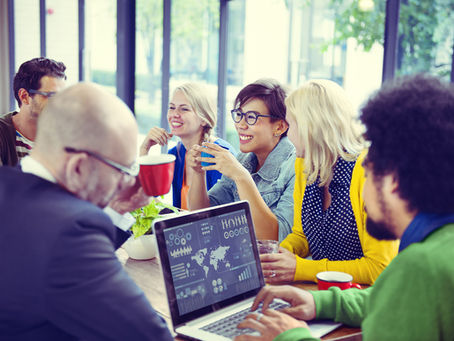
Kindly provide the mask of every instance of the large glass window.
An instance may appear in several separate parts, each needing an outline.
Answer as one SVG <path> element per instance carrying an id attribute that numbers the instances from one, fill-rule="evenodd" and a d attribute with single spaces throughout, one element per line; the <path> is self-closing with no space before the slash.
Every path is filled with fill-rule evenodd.
<path id="1" fill-rule="evenodd" d="M 428 72 L 434 75 L 443 77 L 448 81 L 450 78 L 454 37 L 454 0 L 426 0 L 422 1 L 402 0 L 400 8 L 400 18 L 397 60 L 397 74 L 410 74 L 420 72 Z"/>
<path id="2" fill-rule="evenodd" d="M 161 80 L 162 74 L 161 69 L 163 45 L 162 47 L 163 5 L 163 0 L 137 0 L 136 5 L 136 73 L 135 84 L 136 88 L 135 95 L 135 112 L 141 134 L 146 134 L 151 127 L 155 126 L 159 126 L 161 114 Z"/>
<path id="3" fill-rule="evenodd" d="M 116 91 L 116 64 L 117 60 L 116 23 L 116 0 L 97 0 L 95 1 L 85 1 L 86 11 L 85 49 L 83 57 L 85 74 L 84 79 L 97 83 L 104 86 L 115 95 Z"/>
<path id="4" fill-rule="evenodd" d="M 208 84 L 215 95 L 217 87 L 219 24 L 219 0 L 172 0 L 171 31 L 170 92 L 171 97 L 173 88 L 185 82 L 194 81 Z M 146 134 L 151 127 L 160 125 L 161 109 L 161 101 L 168 102 L 168 98 L 161 98 L 162 24 L 163 5 L 162 0 L 137 0 L 136 23 L 137 52 L 136 57 L 136 89 L 135 110 L 141 134 Z"/>
<path id="5" fill-rule="evenodd" d="M 219 0 L 173 0 L 172 5 L 171 55 L 170 67 L 171 69 L 171 87 L 187 81 L 196 81 L 217 85 L 218 71 L 219 21 Z"/>
<path id="6" fill-rule="evenodd" d="M 67 85 L 78 82 L 78 70 L 79 66 L 78 53 L 78 0 L 68 0 L 64 1 L 56 0 L 46 0 L 46 51 L 47 57 L 63 62 L 66 65 Z"/>
<path id="7" fill-rule="evenodd" d="M 383 51 L 383 34 L 385 1 L 361 0 L 357 1 L 347 0 L 319 0 L 315 1 L 299 0 L 231 0 L 229 4 L 228 79 L 226 113 L 232 108 L 234 98 L 242 87 L 262 77 L 272 77 L 294 89 L 307 80 L 315 78 L 323 78 L 335 81 L 345 88 L 353 104 L 358 108 L 371 92 L 381 86 Z M 238 144 L 235 128 L 228 114 L 226 120 L 227 139 L 234 145 Z"/>
<path id="8" fill-rule="evenodd" d="M 289 12 L 285 0 L 233 0 L 228 2 L 229 10 L 229 20 L 227 69 L 228 81 L 226 97 L 225 120 L 227 140 L 238 148 L 239 144 L 238 137 L 232 120 L 230 116 L 230 111 L 233 107 L 235 97 L 242 87 L 263 77 L 274 78 L 283 83 L 287 83 L 288 38 L 289 24 Z"/>
<path id="9" fill-rule="evenodd" d="M 324 20 L 333 22 L 331 34 L 325 35 L 322 51 L 330 51 L 332 63 L 325 66 L 333 68 L 330 79 L 334 80 L 344 87 L 357 110 L 371 93 L 380 87 L 382 79 L 383 51 L 384 33 L 386 0 L 324 0 L 311 2 L 319 4 L 323 2 L 325 10 Z M 315 20 L 312 30 L 315 32 L 319 29 Z M 326 52 L 322 55 L 326 58 Z M 316 61 L 317 57 L 311 60 Z"/>
<path id="10" fill-rule="evenodd" d="M 39 0 L 16 0 L 14 3 L 14 26 L 15 38 L 15 68 L 14 73 L 18 71 L 19 66 L 24 62 L 33 58 L 40 56 L 40 35 Z M 14 103 L 17 107 L 17 102 Z"/>
<path id="11" fill-rule="evenodd" d="M 207 84 L 211 95 L 216 96 L 217 92 L 218 71 L 219 31 L 219 0 L 173 0 L 172 5 L 171 44 L 170 75 L 170 96 L 172 96 L 172 92 L 175 87 L 183 83 L 191 81 L 203 83 Z"/>

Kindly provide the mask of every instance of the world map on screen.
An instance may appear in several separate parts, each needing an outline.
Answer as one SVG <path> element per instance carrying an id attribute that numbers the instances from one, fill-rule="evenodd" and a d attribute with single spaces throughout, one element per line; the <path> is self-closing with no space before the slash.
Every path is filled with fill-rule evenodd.
<path id="1" fill-rule="evenodd" d="M 203 270 L 205 274 L 205 278 L 208 278 L 208 274 L 211 268 L 215 271 L 224 271 L 230 269 L 231 265 L 226 256 L 230 246 L 218 246 L 210 249 L 204 248 L 197 251 L 194 256 L 191 257 L 191 260 L 195 261 Z"/>

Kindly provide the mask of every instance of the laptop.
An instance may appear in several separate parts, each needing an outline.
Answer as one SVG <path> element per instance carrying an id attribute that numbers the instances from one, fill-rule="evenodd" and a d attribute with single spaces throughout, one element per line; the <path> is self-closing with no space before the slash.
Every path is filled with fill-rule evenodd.
<path id="1" fill-rule="evenodd" d="M 237 324 L 250 312 L 250 308 L 256 295 L 265 284 L 260 262 L 249 205 L 247 201 L 239 201 L 157 220 L 153 221 L 153 229 L 156 237 L 174 332 L 182 336 L 197 340 L 232 340 L 236 335 L 248 333 L 259 335 L 255 331 L 235 328 Z M 321 337 L 341 325 L 330 321 L 308 323 L 314 336 Z M 274 300 L 273 304 L 278 308 L 289 304 L 280 300 Z"/>

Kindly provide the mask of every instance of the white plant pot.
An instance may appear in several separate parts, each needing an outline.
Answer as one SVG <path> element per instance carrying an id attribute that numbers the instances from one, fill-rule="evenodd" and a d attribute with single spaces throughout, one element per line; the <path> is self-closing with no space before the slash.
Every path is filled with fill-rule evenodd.
<path id="1" fill-rule="evenodd" d="M 122 246 L 126 251 L 129 257 L 133 259 L 140 260 L 145 260 L 154 258 L 157 254 L 157 250 L 156 239 L 154 235 L 144 235 L 137 238 L 131 236 Z"/>

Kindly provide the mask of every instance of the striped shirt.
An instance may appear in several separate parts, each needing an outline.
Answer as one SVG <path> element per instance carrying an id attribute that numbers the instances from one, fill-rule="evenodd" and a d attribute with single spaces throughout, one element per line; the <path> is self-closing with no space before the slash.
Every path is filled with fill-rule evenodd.
<path id="1" fill-rule="evenodd" d="M 18 160 L 22 160 L 21 159 L 29 154 L 34 144 L 34 142 L 28 139 L 24 136 L 18 131 L 16 129 L 16 143 L 15 141 L 17 156 L 18 156 Z"/>

